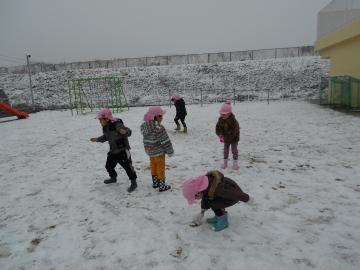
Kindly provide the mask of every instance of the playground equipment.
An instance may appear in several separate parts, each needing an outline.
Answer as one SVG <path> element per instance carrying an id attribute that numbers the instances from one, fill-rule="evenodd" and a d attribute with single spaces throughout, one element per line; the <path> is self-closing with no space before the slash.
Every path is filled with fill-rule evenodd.
<path id="1" fill-rule="evenodd" d="M 5 103 L 0 101 L 0 108 L 8 114 L 13 115 L 18 117 L 18 119 L 24 119 L 29 117 L 29 114 L 25 112 L 19 111 L 15 109 L 9 105 Z"/>
<path id="2" fill-rule="evenodd" d="M 75 109 L 77 114 L 84 113 L 105 107 L 112 109 L 113 112 L 118 112 L 125 108 L 129 109 L 129 107 L 125 95 L 123 91 L 123 85 L 121 79 L 117 77 L 111 76 L 106 77 L 93 77 L 70 80 L 68 82 L 70 105 L 72 116 L 73 114 L 73 109 Z"/>
<path id="3" fill-rule="evenodd" d="M 335 77 L 330 77 L 329 100 L 330 105 L 335 106 L 341 107 L 350 110 L 360 110 L 360 80 L 350 76 L 333 76 Z"/>

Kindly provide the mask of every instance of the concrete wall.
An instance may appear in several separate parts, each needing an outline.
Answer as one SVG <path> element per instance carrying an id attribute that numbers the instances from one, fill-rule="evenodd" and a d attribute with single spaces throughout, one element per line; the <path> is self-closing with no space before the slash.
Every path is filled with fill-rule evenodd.
<path id="1" fill-rule="evenodd" d="M 230 52 L 224 52 L 220 53 L 209 53 L 209 63 L 226 62 L 230 62 Z"/>
<path id="2" fill-rule="evenodd" d="M 31 69 L 32 73 L 55 71 L 73 70 L 80 69 L 111 68 L 117 68 L 149 66 L 177 65 L 192 64 L 199 64 L 225 62 L 232 62 L 248 60 L 260 60 L 274 58 L 280 58 L 304 56 L 311 56 L 318 55 L 313 46 L 304 46 L 302 47 L 282 48 L 255 50 L 227 52 L 213 53 L 196 54 L 182 55 L 162 56 L 135 58 L 104 60 L 99 60 L 83 62 L 63 63 L 56 64 L 38 63 L 31 64 Z M 17 66 L 13 67 L 5 68 L 0 67 L 0 73 L 9 73 L 22 74 L 27 72 L 26 66 Z"/>
<path id="3" fill-rule="evenodd" d="M 168 61 L 167 56 L 158 56 L 156 57 L 147 57 L 147 66 L 155 66 L 168 65 Z"/>
<path id="4" fill-rule="evenodd" d="M 146 62 L 147 62 L 146 58 L 128 58 L 130 59 L 126 59 L 126 63 L 127 67 L 131 67 L 146 66 Z"/>
<path id="5" fill-rule="evenodd" d="M 168 65 L 181 65 L 188 64 L 187 55 L 176 55 L 172 56 L 168 56 Z"/>
<path id="6" fill-rule="evenodd" d="M 252 60 L 253 58 L 253 52 L 251 51 L 240 51 L 236 52 L 231 52 L 230 58 L 231 56 L 231 61 L 237 61 Z"/>
<path id="7" fill-rule="evenodd" d="M 299 48 L 297 47 L 293 47 L 295 48 L 283 48 L 275 49 L 276 57 L 277 58 L 295 57 L 297 57 L 299 54 Z"/>
<path id="8" fill-rule="evenodd" d="M 208 63 L 209 59 L 209 55 L 207 54 L 191 54 L 189 55 L 188 56 L 188 63 L 191 64 L 199 64 Z"/>
<path id="9" fill-rule="evenodd" d="M 254 50 L 253 53 L 253 60 L 260 60 L 267 59 L 276 58 L 276 52 L 275 54 L 276 49 L 266 49 L 262 50 Z"/>
<path id="10" fill-rule="evenodd" d="M 299 56 L 315 56 L 319 55 L 318 52 L 315 51 L 313 46 L 302 46 L 304 47 L 299 47 Z"/>

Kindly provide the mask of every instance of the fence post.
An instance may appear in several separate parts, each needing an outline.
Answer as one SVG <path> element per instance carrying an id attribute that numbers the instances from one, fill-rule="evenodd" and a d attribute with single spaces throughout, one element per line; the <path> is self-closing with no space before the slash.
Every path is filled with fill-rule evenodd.
<path id="1" fill-rule="evenodd" d="M 319 80 L 320 84 L 319 85 L 319 105 L 323 104 L 322 103 L 322 89 L 321 91 L 322 83 L 321 74 L 319 74 L 320 79 Z"/>
<path id="2" fill-rule="evenodd" d="M 249 98 L 250 86 L 250 74 L 248 74 L 248 85 L 247 98 L 248 103 L 249 102 Z"/>
<path id="3" fill-rule="evenodd" d="M 170 87 L 168 91 L 169 93 L 169 105 L 171 109 L 171 92 Z"/>
<path id="4" fill-rule="evenodd" d="M 200 89 L 201 95 L 201 107 L 203 107 L 203 101 L 202 88 Z"/>
<path id="5" fill-rule="evenodd" d="M 233 90 L 233 105 L 235 105 L 235 87 Z"/>
<path id="6" fill-rule="evenodd" d="M 73 109 L 71 95 L 71 89 L 70 82 L 68 79 L 68 83 L 69 95 L 70 106 L 71 112 L 72 117 L 73 115 Z"/>
<path id="7" fill-rule="evenodd" d="M 267 91 L 268 93 L 267 97 L 268 95 L 267 100 L 268 105 L 269 103 L 269 95 L 270 89 L 268 87 Z"/>

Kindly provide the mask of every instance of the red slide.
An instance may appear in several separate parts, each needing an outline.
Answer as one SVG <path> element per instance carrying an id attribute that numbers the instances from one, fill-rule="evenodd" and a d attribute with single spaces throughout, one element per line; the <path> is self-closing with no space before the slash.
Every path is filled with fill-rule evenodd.
<path id="1" fill-rule="evenodd" d="M 29 117 L 29 114 L 25 112 L 19 111 L 13 108 L 9 105 L 5 103 L 0 101 L 0 109 L 4 110 L 7 113 L 11 115 L 15 115 L 16 116 L 20 119 L 24 119 Z"/>

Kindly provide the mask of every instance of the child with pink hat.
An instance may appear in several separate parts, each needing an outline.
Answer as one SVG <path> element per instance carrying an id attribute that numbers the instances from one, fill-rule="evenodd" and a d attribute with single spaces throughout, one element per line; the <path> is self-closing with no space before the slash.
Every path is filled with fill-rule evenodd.
<path id="1" fill-rule="evenodd" d="M 137 176 L 134 167 L 132 166 L 132 162 L 130 152 L 130 147 L 128 139 L 131 135 L 132 131 L 127 127 L 126 127 L 121 119 L 116 119 L 109 108 L 102 108 L 98 111 L 97 116 L 102 127 L 103 135 L 99 137 L 90 139 L 91 142 L 102 142 L 108 141 L 110 147 L 110 151 L 108 152 L 107 159 L 105 167 L 110 177 L 110 178 L 105 180 L 103 183 L 108 184 L 117 182 L 117 174 L 115 168 L 118 163 L 124 168 L 128 176 L 131 183 L 130 187 L 127 189 L 129 193 L 133 191 L 137 188 L 137 181 L 136 183 Z"/>
<path id="2" fill-rule="evenodd" d="M 161 192 L 171 189 L 171 186 L 165 183 L 165 154 L 172 156 L 174 152 L 170 139 L 163 125 L 161 125 L 161 122 L 165 113 L 165 110 L 158 106 L 151 106 L 148 110 L 144 116 L 144 122 L 140 127 L 143 138 L 144 147 L 146 152 L 150 159 L 150 166 L 153 184 L 153 188 L 158 188 L 160 193 Z"/>
<path id="3" fill-rule="evenodd" d="M 193 204 L 197 199 L 201 199 L 201 211 L 195 218 L 191 225 L 192 226 L 198 226 L 202 224 L 205 211 L 211 208 L 216 216 L 206 219 L 207 223 L 212 224 L 213 230 L 216 231 L 220 231 L 229 226 L 228 214 L 225 208 L 232 206 L 240 201 L 248 203 L 250 199 L 249 195 L 243 192 L 236 182 L 231 179 L 226 177 L 221 172 L 214 170 L 216 171 L 211 171 L 204 175 L 189 179 L 184 182 L 182 186 L 182 191 L 183 195 L 187 200 L 189 204 Z M 252 203 L 251 199 L 250 203 Z"/>
<path id="4" fill-rule="evenodd" d="M 221 167 L 222 169 L 226 169 L 228 165 L 228 159 L 230 147 L 231 147 L 231 151 L 233 156 L 233 164 L 232 169 L 237 171 L 239 167 L 238 164 L 238 144 L 240 137 L 240 127 L 238 122 L 233 114 L 230 101 L 228 101 L 222 105 L 219 111 L 220 116 L 216 125 L 216 133 L 219 137 L 220 142 L 224 143 L 223 158 L 224 158 L 223 163 Z"/>
<path id="5" fill-rule="evenodd" d="M 183 126 L 183 131 L 181 132 L 187 133 L 187 126 L 185 122 L 185 118 L 187 114 L 185 102 L 179 95 L 174 95 L 171 97 L 171 101 L 174 103 L 176 110 L 176 115 L 174 119 L 176 126 L 175 130 L 180 131 L 181 129 L 181 125 L 180 127 L 179 120 L 180 120 Z"/>

